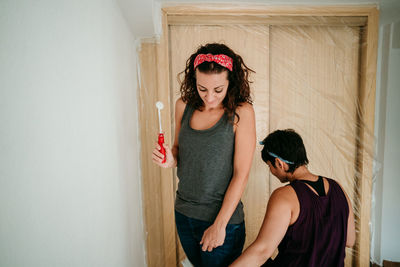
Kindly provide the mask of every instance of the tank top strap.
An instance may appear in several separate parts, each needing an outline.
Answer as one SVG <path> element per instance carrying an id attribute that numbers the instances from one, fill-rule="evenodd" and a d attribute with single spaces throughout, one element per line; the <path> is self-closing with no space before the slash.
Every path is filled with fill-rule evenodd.
<path id="1" fill-rule="evenodd" d="M 181 121 L 181 125 L 182 125 L 187 122 L 189 122 L 192 115 L 194 111 L 194 109 L 188 104 L 186 104 L 182 117 Z"/>
<path id="2" fill-rule="evenodd" d="M 296 193 L 300 203 L 301 203 L 303 199 L 307 199 L 310 197 L 310 193 L 314 194 L 311 190 L 306 184 L 300 181 L 296 180 L 292 182 L 291 181 L 290 186 L 294 189 Z"/>
<path id="3" fill-rule="evenodd" d="M 347 201 L 345 194 L 341 187 L 335 180 L 329 178 L 325 178 L 328 180 L 329 184 L 329 189 L 328 194 L 332 197 L 336 197 L 340 196 L 345 198 L 343 199 L 346 199 L 346 203 Z"/>

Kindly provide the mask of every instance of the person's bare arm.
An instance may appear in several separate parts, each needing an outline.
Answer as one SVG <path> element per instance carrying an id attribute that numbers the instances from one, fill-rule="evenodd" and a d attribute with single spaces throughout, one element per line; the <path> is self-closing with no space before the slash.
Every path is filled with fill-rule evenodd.
<path id="1" fill-rule="evenodd" d="M 243 253 L 231 266 L 233 267 L 244 266 L 248 267 L 253 266 L 260 266 L 266 262 L 271 256 L 283 238 L 290 224 L 292 214 L 293 198 L 295 193 L 292 187 L 287 186 L 276 189 L 270 197 L 267 207 L 267 209 L 263 223 L 259 233 L 256 239 Z"/>
<path id="2" fill-rule="evenodd" d="M 210 251 L 214 248 L 222 245 L 225 238 L 225 230 L 228 223 L 240 200 L 247 183 L 256 143 L 255 116 L 253 106 L 247 103 L 246 103 L 237 109 L 237 113 L 241 117 L 237 124 L 235 135 L 234 169 L 233 176 L 226 192 L 224 198 L 221 208 L 214 222 L 204 233 L 201 242 L 203 251 Z"/>

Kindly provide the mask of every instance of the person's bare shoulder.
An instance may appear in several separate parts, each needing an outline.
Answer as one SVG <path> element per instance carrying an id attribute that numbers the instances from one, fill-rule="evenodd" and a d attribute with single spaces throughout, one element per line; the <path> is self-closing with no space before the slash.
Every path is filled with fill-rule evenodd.
<path id="1" fill-rule="evenodd" d="M 245 102 L 246 103 L 242 103 L 241 106 L 240 106 L 236 108 L 236 112 L 239 116 L 240 117 L 239 124 L 241 119 L 246 120 L 253 119 L 255 116 L 253 105 L 249 103 Z M 236 116 L 235 120 L 236 124 L 238 122 L 238 118 Z"/>
<path id="2" fill-rule="evenodd" d="M 234 130 L 236 133 L 237 129 L 242 129 L 239 131 L 245 131 L 245 132 L 249 130 L 255 134 L 255 114 L 254 110 L 253 105 L 250 104 L 246 102 L 247 103 L 242 103 L 241 106 L 237 107 L 235 113 L 236 111 L 237 116 L 235 116 L 234 121 Z"/>
<path id="3" fill-rule="evenodd" d="M 175 104 L 175 115 L 177 119 L 178 117 L 178 119 L 182 117 L 184 110 L 186 106 L 186 103 L 181 99 L 183 98 L 179 98 L 179 100 L 178 98 Z"/>
<path id="4" fill-rule="evenodd" d="M 175 106 L 177 111 L 181 111 L 182 110 L 183 112 L 184 108 L 185 110 L 186 104 L 182 99 L 183 98 L 178 98 L 176 101 Z"/>
<path id="5" fill-rule="evenodd" d="M 271 204 L 278 205 L 287 205 L 292 206 L 295 202 L 293 201 L 297 201 L 297 196 L 294 190 L 290 185 L 286 185 L 278 188 L 274 190 L 270 197 L 269 202 L 271 202 Z"/>

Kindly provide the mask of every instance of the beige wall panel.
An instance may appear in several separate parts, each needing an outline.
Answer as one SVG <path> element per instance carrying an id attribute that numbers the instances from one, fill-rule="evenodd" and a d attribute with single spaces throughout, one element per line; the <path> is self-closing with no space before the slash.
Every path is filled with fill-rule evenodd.
<path id="1" fill-rule="evenodd" d="M 184 70 L 186 61 L 189 57 L 201 44 L 205 44 L 209 42 L 219 42 L 224 43 L 231 47 L 234 51 L 242 56 L 247 66 L 256 71 L 256 73 L 251 75 L 251 80 L 254 81 L 251 85 L 254 102 L 254 107 L 256 114 L 257 140 L 261 140 L 268 132 L 269 97 L 267 76 L 269 71 L 268 66 L 269 59 L 268 46 L 269 30 L 267 26 L 245 26 L 238 25 L 234 26 L 170 26 L 170 41 L 171 75 L 170 79 L 171 83 L 173 103 L 179 96 L 179 85 L 177 77 L 178 73 Z M 262 161 L 260 157 L 260 151 L 261 147 L 257 146 L 249 181 L 246 190 L 242 199 L 245 209 L 247 241 L 246 245 L 254 241 L 263 220 L 266 206 L 269 196 L 268 170 L 266 166 Z"/>
<path id="2" fill-rule="evenodd" d="M 309 167 L 312 172 L 337 180 L 344 188 L 352 200 L 356 197 L 355 188 L 356 140 L 358 93 L 359 45 L 359 28 L 351 27 L 304 26 L 300 27 L 292 26 L 273 26 L 270 31 L 271 48 L 270 79 L 270 96 L 271 102 L 270 127 L 271 131 L 276 129 L 293 128 L 302 135 L 310 162 Z M 271 189 L 281 186 L 276 179 L 271 178 Z M 348 250 L 346 260 L 347 267 L 351 262 L 352 251 Z"/>

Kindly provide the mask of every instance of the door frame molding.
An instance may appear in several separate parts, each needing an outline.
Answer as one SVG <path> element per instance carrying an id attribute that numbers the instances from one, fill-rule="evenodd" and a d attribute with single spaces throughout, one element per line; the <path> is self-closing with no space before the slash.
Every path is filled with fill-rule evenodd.
<path id="1" fill-rule="evenodd" d="M 173 144 L 171 115 L 173 114 L 174 103 L 171 103 L 169 69 L 169 25 L 212 25 L 235 24 L 302 25 L 339 25 L 358 26 L 362 27 L 360 62 L 358 122 L 357 129 L 358 138 L 356 143 L 357 149 L 356 167 L 357 201 L 353 206 L 360 216 L 356 245 L 359 252 L 355 257 L 356 266 L 368 266 L 370 259 L 370 217 L 373 169 L 374 141 L 373 131 L 374 127 L 375 97 L 379 16 L 379 12 L 376 5 L 327 6 L 278 6 L 229 4 L 229 9 L 227 4 L 181 4 L 175 5 L 169 4 L 161 7 L 162 25 L 163 33 L 158 40 L 150 42 L 143 41 L 139 52 L 140 70 L 138 98 L 141 148 L 141 156 L 143 212 L 145 219 L 147 266 L 179 266 L 177 258 L 177 239 L 174 221 L 174 179 L 173 170 L 157 168 L 151 161 L 151 152 L 154 146 L 154 139 L 157 132 L 158 120 L 156 110 L 153 104 L 160 99 L 164 102 L 163 119 L 162 123 L 167 144 Z M 148 137 L 150 133 L 152 137 L 150 141 Z"/>

